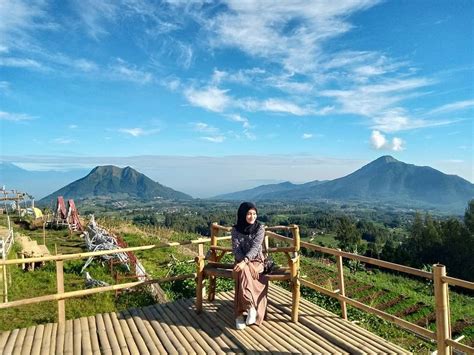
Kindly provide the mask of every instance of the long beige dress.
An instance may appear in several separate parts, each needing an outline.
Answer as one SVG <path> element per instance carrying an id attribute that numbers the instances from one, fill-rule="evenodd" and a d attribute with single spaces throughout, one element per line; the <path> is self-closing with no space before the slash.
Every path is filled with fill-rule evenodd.
<path id="1" fill-rule="evenodd" d="M 257 311 L 257 315 L 255 324 L 260 325 L 263 321 L 265 317 L 267 305 L 268 279 L 262 274 L 263 270 L 263 263 L 259 261 L 252 261 L 241 271 L 235 273 L 235 288 L 234 309 L 235 317 L 237 317 L 248 311 L 249 307 L 254 307 Z M 258 279 L 254 279 L 251 274 L 250 269 L 252 266 L 258 271 L 260 275 Z"/>

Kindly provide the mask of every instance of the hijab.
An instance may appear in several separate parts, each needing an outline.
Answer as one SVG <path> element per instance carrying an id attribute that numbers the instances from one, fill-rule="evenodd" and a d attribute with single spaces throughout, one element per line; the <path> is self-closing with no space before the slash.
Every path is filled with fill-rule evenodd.
<path id="1" fill-rule="evenodd" d="M 261 224 L 257 220 L 252 224 L 247 223 L 246 218 L 247 212 L 253 208 L 257 213 L 257 209 L 255 204 L 251 202 L 243 202 L 239 207 L 237 214 L 237 223 L 233 227 L 240 233 L 249 235 L 255 233 L 259 228 Z"/>

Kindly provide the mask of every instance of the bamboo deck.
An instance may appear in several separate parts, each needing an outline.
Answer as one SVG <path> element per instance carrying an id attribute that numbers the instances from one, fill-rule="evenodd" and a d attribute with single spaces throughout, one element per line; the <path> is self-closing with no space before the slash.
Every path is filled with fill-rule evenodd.
<path id="1" fill-rule="evenodd" d="M 389 342 L 302 299 L 300 305 L 300 322 L 296 324 L 291 322 L 291 293 L 276 286 L 270 286 L 267 320 L 260 326 L 251 326 L 242 331 L 235 330 L 233 315 L 233 292 L 219 293 L 213 303 L 203 303 L 203 312 L 198 315 L 194 310 L 194 300 L 190 299 L 129 310 L 119 313 L 108 313 L 66 321 L 64 327 L 52 323 L 0 333 L 0 354 L 168 354 L 276 353 L 283 354 L 297 353 L 348 354 L 408 354 L 409 352 Z"/>

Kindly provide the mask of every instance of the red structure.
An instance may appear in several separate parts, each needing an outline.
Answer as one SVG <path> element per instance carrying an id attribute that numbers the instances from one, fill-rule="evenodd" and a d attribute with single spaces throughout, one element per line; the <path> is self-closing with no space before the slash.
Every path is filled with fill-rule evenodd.
<path id="1" fill-rule="evenodd" d="M 68 199 L 68 206 L 66 210 L 66 205 L 63 196 L 57 196 L 57 203 L 56 210 L 53 223 L 57 226 L 67 226 L 70 230 L 75 231 L 83 231 L 84 229 L 80 221 L 79 215 L 73 199 Z"/>
<path id="2" fill-rule="evenodd" d="M 68 212 L 67 218 L 69 225 L 73 227 L 72 229 L 76 231 L 78 231 L 78 230 L 82 232 L 84 229 L 80 222 L 79 215 L 77 210 L 73 199 L 69 199 L 68 202 L 69 207 Z"/>

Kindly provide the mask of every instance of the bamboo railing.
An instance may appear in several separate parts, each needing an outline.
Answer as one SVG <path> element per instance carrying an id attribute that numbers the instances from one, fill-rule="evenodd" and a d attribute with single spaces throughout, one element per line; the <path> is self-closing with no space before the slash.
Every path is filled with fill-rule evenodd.
<path id="1" fill-rule="evenodd" d="M 56 277 L 57 291 L 55 294 L 51 294 L 30 298 L 0 303 L 0 310 L 8 308 L 49 301 L 57 301 L 58 309 L 58 324 L 65 324 L 65 300 L 108 291 L 115 291 L 149 284 L 166 282 L 191 278 L 195 278 L 197 274 L 176 275 L 178 276 L 132 282 L 81 290 L 64 292 L 64 261 L 88 258 L 92 256 L 111 255 L 119 253 L 160 248 L 197 244 L 202 248 L 203 244 L 211 242 L 211 238 L 200 238 L 195 240 L 179 242 L 160 243 L 160 244 L 100 251 L 70 254 L 65 254 L 28 258 L 0 260 L 0 265 L 5 270 L 8 265 L 16 265 L 26 263 L 31 263 L 53 261 L 56 263 Z M 231 237 L 224 237 L 216 239 L 228 239 Z"/>
<path id="2" fill-rule="evenodd" d="M 335 292 L 300 278 L 299 273 L 294 271 L 299 269 L 299 258 L 292 271 L 298 286 L 295 296 L 299 298 L 299 284 L 313 289 L 321 293 L 337 299 L 341 305 L 342 318 L 347 319 L 347 304 L 377 316 L 425 338 L 436 341 L 439 355 L 451 354 L 451 347 L 470 354 L 474 354 L 474 348 L 457 342 L 451 338 L 449 294 L 448 285 L 456 286 L 474 290 L 474 283 L 468 281 L 446 276 L 446 266 L 437 264 L 433 265 L 433 273 L 401 265 L 304 242 L 299 242 L 299 238 L 294 238 L 298 240 L 298 244 L 286 249 L 293 251 L 302 247 L 318 252 L 335 256 L 337 264 L 338 288 Z M 55 261 L 56 265 L 57 293 L 32 298 L 0 303 L 1 309 L 48 301 L 58 301 L 58 324 L 65 324 L 65 300 L 92 294 L 135 287 L 141 285 L 193 278 L 197 280 L 197 287 L 202 286 L 203 279 L 199 280 L 199 268 L 204 268 L 203 244 L 210 243 L 214 250 L 230 251 L 228 249 L 217 247 L 217 240 L 229 240 L 230 236 L 218 237 L 218 231 L 230 232 L 231 228 L 222 226 L 215 223 L 211 225 L 211 238 L 201 238 L 189 241 L 164 243 L 152 245 L 111 250 L 20 259 L 0 260 L 0 266 L 12 265 L 32 262 Z M 157 279 L 139 281 L 76 291 L 64 292 L 63 261 L 81 259 L 95 256 L 150 249 L 186 245 L 197 244 L 200 256 L 196 273 Z M 343 258 L 355 260 L 411 275 L 433 280 L 434 288 L 436 323 L 436 332 L 432 331 L 380 310 L 362 303 L 345 295 L 343 263 Z M 290 231 L 295 227 L 277 226 L 266 228 L 266 233 L 269 237 L 292 244 L 294 239 L 272 232 L 281 229 Z"/>
<path id="3" fill-rule="evenodd" d="M 474 348 L 454 341 L 451 337 L 451 332 L 448 285 L 456 286 L 474 290 L 474 283 L 446 276 L 446 266 L 438 264 L 433 265 L 433 269 L 432 273 L 418 269 L 367 257 L 343 251 L 320 246 L 311 243 L 301 242 L 302 247 L 318 252 L 335 256 L 337 261 L 338 290 L 332 291 L 305 280 L 300 280 L 301 284 L 329 296 L 340 300 L 342 316 L 347 319 L 347 311 L 346 304 L 375 315 L 396 325 L 404 329 L 411 331 L 420 336 L 437 342 L 437 351 L 438 355 L 451 354 L 451 347 L 465 352 L 469 354 L 474 354 Z M 344 287 L 343 258 L 357 260 L 369 264 L 411 275 L 433 280 L 434 288 L 436 323 L 436 332 L 432 331 L 380 310 L 357 301 L 346 296 Z M 288 238 L 288 242 L 292 239 Z"/>

